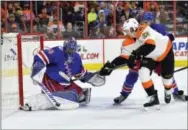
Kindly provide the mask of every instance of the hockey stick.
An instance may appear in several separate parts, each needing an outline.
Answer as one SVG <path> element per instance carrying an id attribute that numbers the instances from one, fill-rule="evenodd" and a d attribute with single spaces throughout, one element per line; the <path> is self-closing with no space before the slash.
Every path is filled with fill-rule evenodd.
<path id="1" fill-rule="evenodd" d="M 110 69 L 108 70 L 115 70 L 122 67 L 126 66 L 128 64 L 124 64 L 120 65 Z M 188 66 L 186 67 L 184 67 L 174 71 L 174 73 L 181 71 L 188 68 Z M 76 79 L 70 80 L 73 82 L 79 80 L 79 78 L 74 78 Z M 95 74 L 94 75 L 99 73 L 101 71 L 97 71 L 93 73 Z"/>
<path id="2" fill-rule="evenodd" d="M 174 71 L 174 73 L 181 71 L 188 68 L 188 66 L 181 68 Z"/>

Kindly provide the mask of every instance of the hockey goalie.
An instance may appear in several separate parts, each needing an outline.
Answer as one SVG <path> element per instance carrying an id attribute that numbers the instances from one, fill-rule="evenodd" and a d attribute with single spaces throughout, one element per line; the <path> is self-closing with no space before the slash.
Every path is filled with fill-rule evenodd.
<path id="1" fill-rule="evenodd" d="M 31 96 L 25 104 L 22 110 L 30 110 L 28 111 L 34 110 L 57 109 L 64 110 L 77 108 L 81 105 L 85 105 L 89 103 L 91 94 L 91 88 L 82 88 L 71 79 L 74 77 L 84 83 L 88 83 L 94 86 L 99 86 L 103 85 L 105 81 L 103 77 L 95 73 L 89 72 L 83 67 L 81 58 L 77 52 L 77 42 L 74 38 L 70 38 L 64 42 L 62 47 L 58 46 L 47 50 L 39 51 L 34 57 L 31 77 L 34 83 L 41 87 L 42 93 L 36 94 L 38 95 Z"/>

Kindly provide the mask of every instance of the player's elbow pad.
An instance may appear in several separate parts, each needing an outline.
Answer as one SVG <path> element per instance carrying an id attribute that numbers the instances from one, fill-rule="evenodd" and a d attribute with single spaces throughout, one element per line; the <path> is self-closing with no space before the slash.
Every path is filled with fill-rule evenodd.
<path id="1" fill-rule="evenodd" d="M 137 54 L 141 56 L 141 55 L 144 56 L 148 55 L 149 54 L 154 50 L 156 46 L 152 44 L 146 44 L 148 43 L 145 44 L 139 48 L 136 52 L 137 52 Z"/>
<path id="2" fill-rule="evenodd" d="M 175 38 L 173 34 L 171 33 L 167 34 L 167 35 L 171 41 L 172 43 L 175 39 Z"/>

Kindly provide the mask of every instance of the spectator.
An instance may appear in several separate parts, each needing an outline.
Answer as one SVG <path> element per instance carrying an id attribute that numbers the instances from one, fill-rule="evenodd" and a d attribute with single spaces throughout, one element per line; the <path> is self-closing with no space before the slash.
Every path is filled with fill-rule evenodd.
<path id="1" fill-rule="evenodd" d="M 100 17 L 98 22 L 98 26 L 101 27 L 106 27 L 107 25 L 106 24 L 105 17 Z"/>
<path id="2" fill-rule="evenodd" d="M 74 16 L 74 9 L 72 5 L 71 6 L 71 2 L 63 2 L 62 6 L 63 16 L 63 23 L 66 24 L 69 22 L 74 24 L 74 19 L 75 21 Z"/>
<path id="3" fill-rule="evenodd" d="M 124 23 L 127 19 L 126 20 L 125 15 L 124 15 L 122 16 L 121 16 L 120 20 L 120 24 L 123 25 Z"/>
<path id="4" fill-rule="evenodd" d="M 74 17 L 76 18 L 73 18 L 77 20 L 75 21 L 84 21 L 85 19 L 85 15 L 84 8 L 79 8 L 79 10 L 74 13 Z"/>
<path id="5" fill-rule="evenodd" d="M 17 30 L 19 28 L 17 23 L 15 21 L 15 15 L 14 14 L 10 14 L 9 16 L 8 23 L 7 27 L 8 25 L 7 30 L 8 32 L 12 31 L 13 27 L 15 31 L 15 27 Z M 11 25 L 15 24 L 14 25 L 14 26 Z"/>
<path id="6" fill-rule="evenodd" d="M 94 38 L 92 39 L 97 38 L 105 38 L 105 35 L 101 32 L 101 28 L 98 26 L 96 26 L 96 27 L 90 30 L 90 33 L 89 38 Z"/>
<path id="7" fill-rule="evenodd" d="M 24 14 L 23 13 L 21 9 L 16 9 L 15 16 L 15 20 L 18 24 L 20 21 L 20 16 Z"/>
<path id="8" fill-rule="evenodd" d="M 11 33 L 18 33 L 19 32 L 18 25 L 14 23 L 13 25 L 12 23 L 9 31 Z"/>
<path id="9" fill-rule="evenodd" d="M 144 11 L 151 12 L 149 11 L 153 11 L 153 9 L 158 10 L 159 10 L 159 6 L 157 2 L 153 1 L 146 1 L 144 5 Z"/>
<path id="10" fill-rule="evenodd" d="M 129 6 L 130 15 L 132 15 L 129 17 L 134 18 L 136 18 L 139 22 L 141 20 L 142 16 L 142 11 L 140 7 L 138 7 L 138 4 L 140 3 L 136 2 L 128 2 L 130 3 Z"/>
<path id="11" fill-rule="evenodd" d="M 106 18 L 105 17 L 104 10 L 100 10 L 99 13 L 99 15 L 98 26 L 102 27 L 106 26 Z"/>
<path id="12" fill-rule="evenodd" d="M 1 19 L 4 23 L 6 20 L 6 15 L 7 17 L 6 12 L 2 7 L 1 10 Z"/>
<path id="13" fill-rule="evenodd" d="M 120 18 L 119 22 L 121 23 L 119 24 L 124 24 L 121 22 L 125 21 L 122 19 L 126 18 L 124 19 L 127 20 L 132 17 L 131 14 L 131 13 L 128 6 L 124 8 L 124 16 L 123 14 Z M 123 16 L 125 17 L 121 17 Z M 124 21 L 122 21 L 122 20 L 123 20 Z"/>
<path id="14" fill-rule="evenodd" d="M 46 21 L 40 20 L 39 19 L 37 16 L 34 22 L 34 27 L 33 25 L 34 32 L 40 32 L 44 34 L 46 40 L 47 38 L 48 40 L 48 37 L 46 33 L 47 33 L 47 26 L 45 22 Z"/>
<path id="15" fill-rule="evenodd" d="M 26 22 L 30 22 L 30 20 L 34 20 L 35 17 L 33 12 L 30 10 L 29 3 L 27 2 L 25 2 L 24 5 L 23 13 L 26 19 Z"/>
<path id="16" fill-rule="evenodd" d="M 6 32 L 5 24 L 6 23 L 2 21 L 1 24 L 1 34 Z"/>
<path id="17" fill-rule="evenodd" d="M 47 25 L 45 20 L 43 18 L 41 21 L 38 15 L 37 17 L 35 17 L 33 24 L 33 31 L 36 32 L 46 33 L 47 31 Z"/>
<path id="18" fill-rule="evenodd" d="M 43 7 L 47 9 L 47 13 L 50 15 L 54 10 L 56 10 L 57 5 L 56 2 L 52 1 L 54 2 L 50 1 L 45 1 L 43 5 L 45 6 Z"/>
<path id="19" fill-rule="evenodd" d="M 165 11 L 165 6 L 163 5 L 160 6 L 160 10 L 159 19 L 155 21 L 157 22 L 155 23 L 166 24 L 164 25 L 168 24 L 169 18 L 168 13 L 169 12 Z"/>
<path id="20" fill-rule="evenodd" d="M 55 16 L 52 22 L 49 22 L 47 30 L 49 31 L 47 31 L 48 37 L 51 37 L 51 39 L 57 39 L 58 33 L 58 25 L 59 27 L 60 33 L 62 34 L 65 30 L 65 29 L 61 21 L 58 21 L 58 18 L 56 17 Z"/>
<path id="21" fill-rule="evenodd" d="M 41 12 L 38 16 L 39 16 L 40 20 L 43 20 L 47 26 L 48 22 L 49 24 L 49 14 L 48 16 L 46 7 L 44 7 Z"/>
<path id="22" fill-rule="evenodd" d="M 20 32 L 22 33 L 26 33 L 30 30 L 26 30 L 30 28 L 30 24 L 26 24 L 25 17 L 24 15 L 20 15 L 20 22 L 17 24 L 19 24 Z"/>
<path id="23" fill-rule="evenodd" d="M 90 24 L 92 22 L 96 22 L 97 18 L 97 15 L 95 11 L 95 8 L 92 7 L 90 12 L 88 14 L 88 24 Z"/>
<path id="24" fill-rule="evenodd" d="M 120 19 L 123 14 L 124 16 L 124 11 L 121 3 L 118 3 L 116 9 L 116 20 L 117 24 L 120 23 Z"/>
<path id="25" fill-rule="evenodd" d="M 122 38 L 124 37 L 124 35 L 122 31 L 122 26 L 124 25 L 118 25 L 117 28 L 117 32 L 116 30 L 117 36 L 117 37 Z"/>
<path id="26" fill-rule="evenodd" d="M 40 23 L 40 19 L 38 15 L 37 17 L 35 17 L 33 24 L 33 32 L 40 32 L 41 24 Z"/>
<path id="27" fill-rule="evenodd" d="M 113 5 L 109 5 L 109 9 L 110 11 L 106 18 L 106 20 L 107 26 L 111 26 L 113 24 L 114 16 L 114 9 Z"/>
<path id="28" fill-rule="evenodd" d="M 109 10 L 106 6 L 106 3 L 104 2 L 100 2 L 98 15 L 100 15 L 100 11 L 103 10 L 104 11 L 105 19 L 107 17 L 110 11 Z"/>
<path id="29" fill-rule="evenodd" d="M 74 5 L 74 11 L 77 12 L 81 10 L 79 9 L 84 9 L 84 7 L 85 7 L 83 2 L 79 1 L 77 2 L 75 2 Z"/>
<path id="30" fill-rule="evenodd" d="M 79 33 L 75 31 L 73 31 L 72 23 L 68 22 L 67 24 L 67 28 L 65 32 L 63 32 L 63 38 L 67 38 L 66 39 L 71 37 L 80 38 Z"/>
<path id="31" fill-rule="evenodd" d="M 116 32 L 114 28 L 114 27 L 111 26 L 109 31 L 108 38 L 115 38 L 116 36 Z"/>
<path id="32" fill-rule="evenodd" d="M 15 12 L 15 8 L 14 8 L 12 3 L 8 3 L 8 8 L 7 6 L 8 14 L 14 14 Z"/>
<path id="33" fill-rule="evenodd" d="M 20 7 L 20 2 L 16 1 L 15 0 L 14 5 L 15 10 L 22 10 L 21 5 Z"/>

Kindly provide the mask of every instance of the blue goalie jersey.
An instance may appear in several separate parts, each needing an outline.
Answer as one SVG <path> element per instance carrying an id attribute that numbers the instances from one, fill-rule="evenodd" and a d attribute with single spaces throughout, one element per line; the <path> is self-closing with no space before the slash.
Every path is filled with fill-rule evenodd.
<path id="1" fill-rule="evenodd" d="M 73 60 L 71 63 L 67 63 L 67 54 L 63 51 L 63 47 L 55 47 L 50 49 L 41 51 L 37 53 L 38 54 L 34 56 L 34 64 L 37 62 L 39 62 L 46 66 L 46 73 L 52 80 L 56 81 L 61 84 L 64 85 L 69 85 L 70 83 L 71 82 L 62 77 L 59 73 L 60 71 L 65 73 L 70 78 L 74 76 L 81 76 L 85 75 L 86 71 L 83 66 L 81 58 L 79 54 L 75 52 L 74 52 L 72 56 Z"/>

